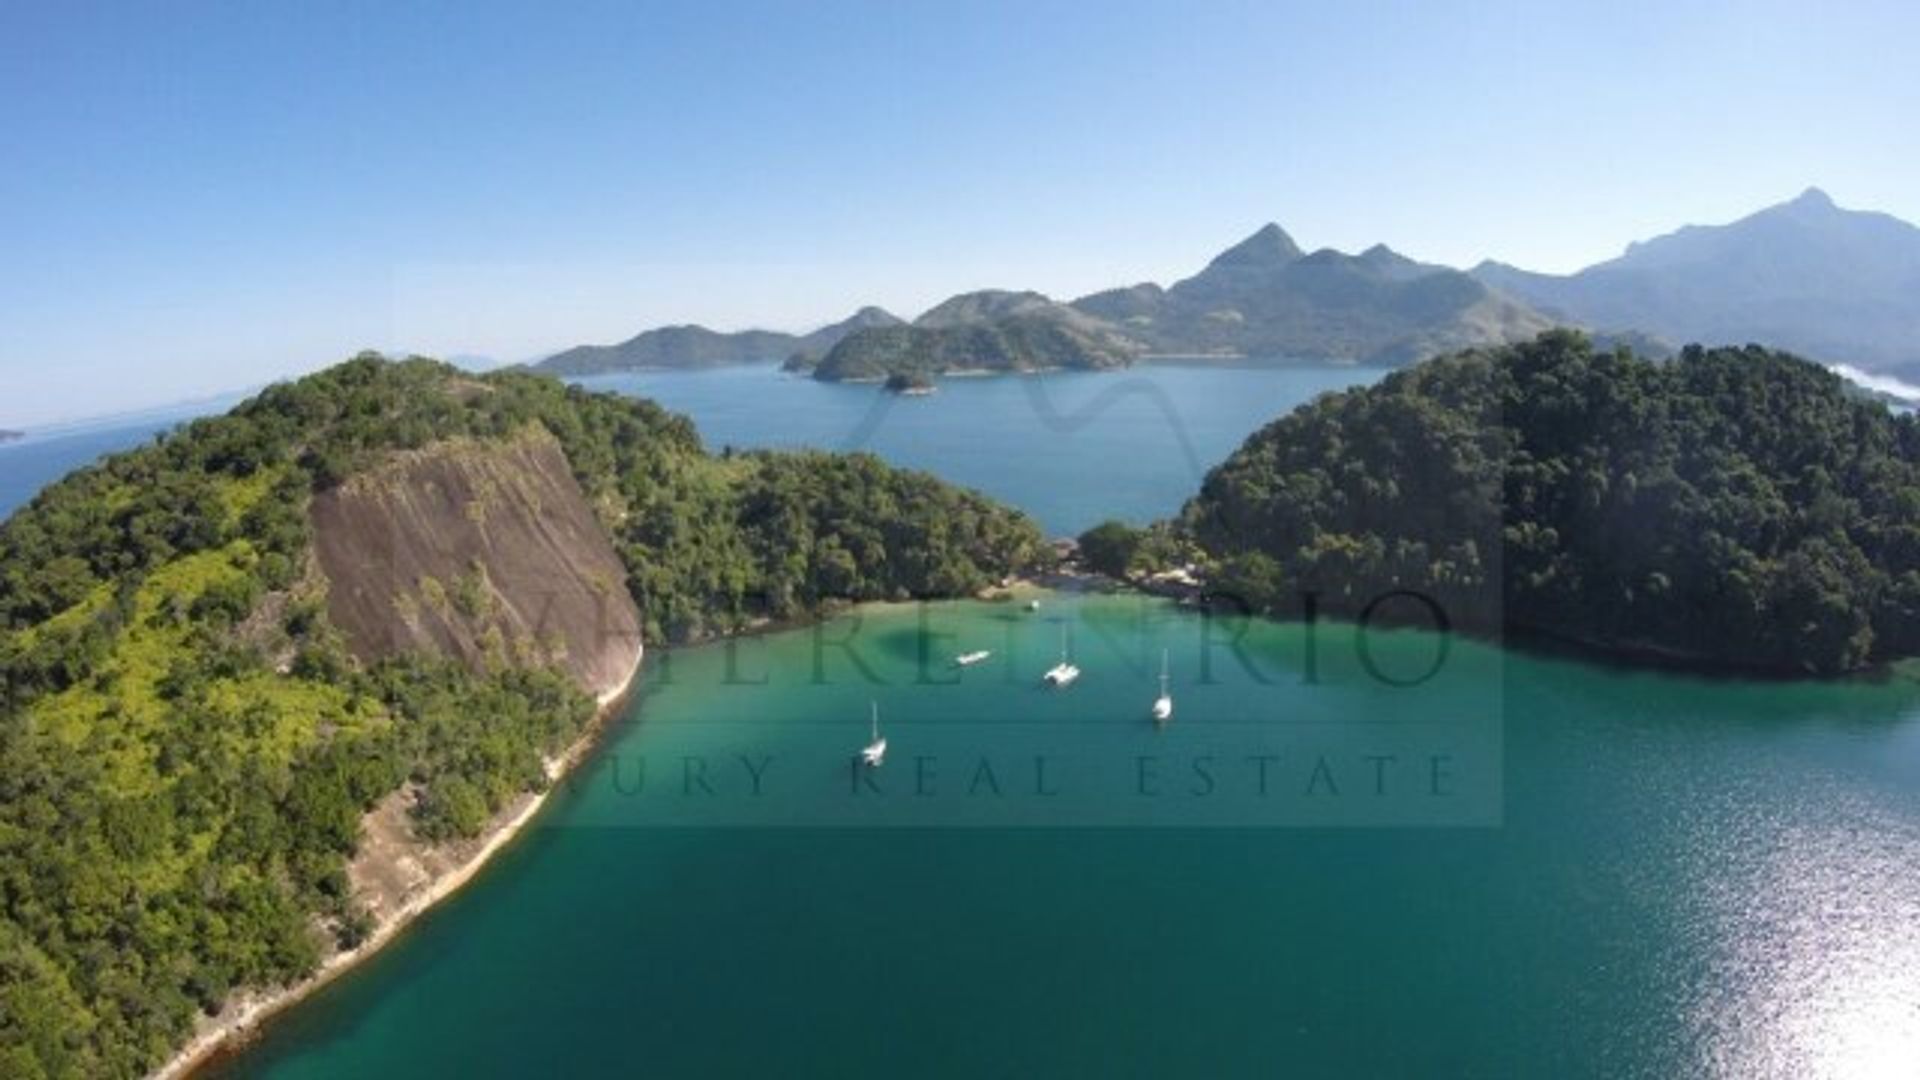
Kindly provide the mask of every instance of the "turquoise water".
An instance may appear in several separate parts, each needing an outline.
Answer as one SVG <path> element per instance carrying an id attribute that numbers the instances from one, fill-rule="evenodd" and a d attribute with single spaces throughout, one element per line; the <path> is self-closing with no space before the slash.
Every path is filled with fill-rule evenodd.
<path id="1" fill-rule="evenodd" d="M 654 656 L 635 707 L 526 834 L 467 888 L 359 970 L 272 1025 L 261 1042 L 213 1071 L 236 1076 L 794 1075 L 1044 1075 L 1911 1076 L 1920 1045 L 1920 686 L 1908 675 L 1819 685 L 1685 679 L 1510 652 L 1410 631 L 1366 635 L 1364 660 L 1353 627 L 1216 623 L 1141 597 L 1047 597 L 1039 614 L 993 603 L 873 608 L 819 628 Z M 710 444 L 866 447 L 1015 500 L 1059 533 L 1111 514 L 1141 521 L 1176 509 L 1204 469 L 1270 416 L 1358 373 L 1157 366 L 1127 373 L 954 383 L 927 402 L 788 379 L 760 368 L 611 380 L 694 415 Z M 1064 625 L 1086 676 L 1065 693 L 1039 690 L 1037 674 L 1057 658 Z M 1175 722 L 1158 731 L 1145 719 L 1163 649 L 1174 676 Z M 851 769 L 877 703 L 891 751 L 876 775 Z M 996 655 L 960 674 L 944 658 L 979 647 Z"/>
<path id="2" fill-rule="evenodd" d="M 275 1077 L 601 1075 L 1727 1075 L 1908 1075 L 1920 1038 L 1920 687 L 1908 680 L 1796 687 L 1632 674 L 1457 642 L 1428 682 L 1401 688 L 1367 675 L 1349 627 L 1320 627 L 1309 682 L 1305 629 L 1260 624 L 1242 638 L 1154 600 L 1049 596 L 1041 613 L 982 603 L 872 609 L 818 629 L 682 651 L 650 668 L 643 697 L 592 764 L 561 790 L 525 841 L 366 968 L 290 1014 L 226 1073 Z M 1385 676 L 1405 681 L 1431 668 L 1438 638 L 1414 631 L 1371 635 L 1368 657 Z M 1038 688 L 1065 623 L 1086 676 L 1066 692 Z M 1145 719 L 1162 647 L 1174 670 L 1175 719 L 1162 731 Z M 870 778 L 853 769 L 877 701 L 890 757 Z M 958 647 L 997 652 L 962 675 L 941 662 Z"/>

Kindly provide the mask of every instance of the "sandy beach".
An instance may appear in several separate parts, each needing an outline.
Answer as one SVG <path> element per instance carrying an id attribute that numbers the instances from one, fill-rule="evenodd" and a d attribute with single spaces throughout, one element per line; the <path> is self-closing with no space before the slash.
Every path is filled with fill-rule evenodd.
<path id="1" fill-rule="evenodd" d="M 244 1042 L 267 1020 L 348 971 L 396 938 L 412 921 L 467 883 L 536 816 L 553 790 L 551 784 L 546 791 L 525 794 L 503 810 L 452 866 L 413 889 L 399 906 L 376 918 L 375 928 L 357 948 L 330 953 L 312 975 L 296 984 L 273 990 L 236 992 L 219 1014 L 203 1017 L 193 1038 L 151 1076 L 153 1080 L 181 1080 L 218 1054 Z M 615 687 L 597 696 L 596 718 L 576 741 L 545 763 L 549 781 L 558 781 L 583 760 L 630 696 L 644 656 L 644 647 L 637 649 L 625 678 Z"/>

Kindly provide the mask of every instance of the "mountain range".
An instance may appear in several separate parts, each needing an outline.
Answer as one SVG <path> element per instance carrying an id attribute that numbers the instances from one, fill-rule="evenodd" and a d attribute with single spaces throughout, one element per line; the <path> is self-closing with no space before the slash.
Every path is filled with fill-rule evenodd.
<path id="1" fill-rule="evenodd" d="M 1328 249 L 1305 253 L 1281 227 L 1270 223 L 1213 259 L 1202 271 L 1165 289 L 1150 283 L 1097 293 L 1074 301 L 1073 308 L 1112 323 L 1138 339 L 1151 354 L 1232 355 L 1400 364 L 1453 348 L 1530 338 L 1550 325 L 1547 319 L 1458 270 L 1417 262 L 1379 244 L 1355 256 Z"/>
<path id="2" fill-rule="evenodd" d="M 1449 350 L 1529 339 L 1551 325 L 1575 325 L 1658 354 L 1670 343 L 1737 344 L 1759 342 L 1874 373 L 1920 374 L 1920 229 L 1885 214 L 1842 209 L 1816 188 L 1797 198 L 1722 226 L 1692 226 L 1630 246 L 1618 257 L 1565 276 L 1536 273 L 1488 260 L 1468 271 L 1413 260 L 1380 243 L 1354 255 L 1326 248 L 1307 253 L 1277 224 L 1268 224 L 1218 255 L 1196 274 L 1167 286 L 1143 282 L 1062 302 L 1032 291 L 987 290 L 956 295 L 908 323 L 874 307 L 805 335 L 676 326 L 647 331 L 617 346 L 576 346 L 536 365 L 561 375 L 781 360 L 828 380 L 877 380 L 895 374 L 1117 367 L 1152 356 L 1244 357 L 1398 366 Z"/>
<path id="3" fill-rule="evenodd" d="M 1920 372 L 1920 229 L 1886 214 L 1842 209 L 1822 190 L 1811 188 L 1798 197 L 1722 226 L 1690 226 L 1628 247 L 1622 255 L 1567 276 L 1534 273 L 1487 261 L 1472 269 L 1472 275 L 1556 318 L 1602 329 L 1640 330 L 1671 341 L 1713 345 L 1758 342 L 1869 371 Z"/>
<path id="4" fill-rule="evenodd" d="M 798 353 L 821 354 L 830 349 L 844 337 L 858 329 L 904 325 L 902 320 L 878 307 L 867 306 L 843 320 L 803 335 L 761 330 L 722 332 L 695 325 L 676 325 L 647 330 L 626 341 L 610 346 L 580 345 L 541 360 L 535 367 L 555 375 L 574 376 L 637 370 L 697 368 L 779 360 Z"/>

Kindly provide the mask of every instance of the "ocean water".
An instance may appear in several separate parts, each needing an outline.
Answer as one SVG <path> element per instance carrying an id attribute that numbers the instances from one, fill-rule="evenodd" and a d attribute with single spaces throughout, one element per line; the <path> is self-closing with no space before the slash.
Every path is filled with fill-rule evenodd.
<path id="1" fill-rule="evenodd" d="M 873 451 L 893 463 L 932 471 L 950 481 L 972 487 L 1031 512 L 1051 534 L 1071 536 L 1109 517 L 1140 524 L 1172 514 L 1196 491 L 1205 473 L 1261 426 L 1319 394 L 1373 381 L 1381 371 L 1348 367 L 1211 362 L 1150 364 L 1115 373 L 1063 372 L 1035 376 L 944 379 L 932 397 L 912 398 L 886 393 L 876 386 L 825 383 L 764 366 L 600 376 L 579 380 L 586 387 L 645 396 L 695 419 L 709 448 L 731 446 Z"/>
<path id="2" fill-rule="evenodd" d="M 28 432 L 25 438 L 0 445 L 0 521 L 27 502 L 44 486 L 77 469 L 115 452 L 132 449 L 193 418 L 224 410 L 238 399 L 230 396 L 118 416 L 53 426 Z"/>
<path id="3" fill-rule="evenodd" d="M 823 626 L 652 656 L 638 697 L 592 761 L 558 791 L 533 827 L 468 887 L 363 967 L 271 1024 L 261 1040 L 209 1070 L 219 1076 L 819 1075 L 1038 1075 L 1911 1076 L 1920 1050 L 1920 684 L 1908 673 L 1830 683 L 1768 683 L 1644 673 L 1405 631 L 1209 620 L 1154 599 L 1046 594 L 1040 611 L 989 603 L 872 607 Z M 1268 418 L 1366 372 L 1158 366 L 1117 374 L 949 382 L 932 400 L 905 400 L 748 369 L 607 378 L 590 384 L 646 393 L 695 418 L 710 444 L 863 447 L 1017 502 L 1059 534 L 1111 515 L 1141 522 L 1176 510 L 1206 469 Z M 0 447 L 6 498 L 16 502 L 54 472 L 152 432 L 123 430 L 120 443 L 66 444 L 54 460 Z M 890 750 L 873 773 L 852 766 L 875 706 Z M 1037 685 L 1065 644 L 1087 674 L 1066 692 Z M 1146 719 L 1164 655 L 1177 709 L 1164 729 Z M 995 656 L 962 673 L 946 659 L 975 648 Z"/>
<path id="4" fill-rule="evenodd" d="M 642 696 L 590 765 L 560 789 L 532 832 L 463 892 L 359 971 L 288 1014 L 216 1075 L 280 1077 L 606 1075 L 1900 1076 L 1920 1053 L 1920 686 L 1908 679 L 1798 685 L 1722 682 L 1620 671 L 1406 631 L 1366 635 L 1341 627 L 1219 626 L 1154 599 L 1046 595 L 1041 612 L 983 602 L 873 608 L 815 629 L 681 651 L 650 666 Z M 1066 626 L 1085 676 L 1064 692 L 1038 686 Z M 1162 730 L 1146 717 L 1163 648 L 1172 672 L 1175 718 Z M 851 761 L 868 737 L 869 704 L 878 705 L 889 758 L 870 773 Z M 962 673 L 945 658 L 975 647 L 996 655 Z"/>

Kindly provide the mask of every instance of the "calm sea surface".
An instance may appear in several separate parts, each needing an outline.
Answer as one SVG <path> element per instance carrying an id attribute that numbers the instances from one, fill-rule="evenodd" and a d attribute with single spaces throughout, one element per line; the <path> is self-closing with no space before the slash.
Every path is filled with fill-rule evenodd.
<path id="1" fill-rule="evenodd" d="M 893 463 L 927 470 L 1028 510 L 1053 534 L 1075 534 L 1108 517 L 1142 523 L 1172 514 L 1197 489 L 1204 474 L 1262 425 L 1321 393 L 1374 380 L 1379 371 L 1309 366 L 1277 368 L 1226 364 L 1154 364 L 1114 373 L 1057 373 L 1044 376 L 946 379 L 934 397 L 911 398 L 888 394 L 871 385 L 829 384 L 755 365 L 704 372 L 612 375 L 580 380 L 583 386 L 645 396 L 693 417 L 709 447 L 807 447 L 875 452 Z"/>
<path id="2" fill-rule="evenodd" d="M 1040 1075 L 1911 1076 L 1920 1055 L 1920 684 L 1909 677 L 1778 685 L 1632 672 L 1415 633 L 1209 621 L 1143 597 L 1045 595 L 1040 610 L 985 602 L 875 607 L 813 629 L 653 656 L 636 706 L 527 834 L 470 886 L 360 970 L 289 1014 L 220 1074 L 274 1077 L 604 1075 Z M 931 401 L 886 400 L 869 388 L 816 386 L 756 369 L 602 380 L 693 414 L 711 444 L 864 447 L 1018 502 L 1059 533 L 1110 515 L 1142 520 L 1173 511 L 1204 470 L 1262 421 L 1355 373 L 1159 367 L 1116 375 L 952 382 Z M 875 705 L 890 753 L 876 773 L 851 768 Z M 1036 685 L 1066 644 L 1086 675 L 1066 692 Z M 1145 719 L 1164 656 L 1177 709 L 1165 730 Z M 976 648 L 995 655 L 963 673 L 947 658 Z"/>
<path id="3" fill-rule="evenodd" d="M 66 424 L 30 432 L 21 440 L 0 444 L 0 520 L 31 499 L 43 487 L 71 471 L 95 461 L 105 455 L 134 448 L 194 417 L 224 410 L 238 399 L 223 399 L 171 407 L 106 419 Z"/>

